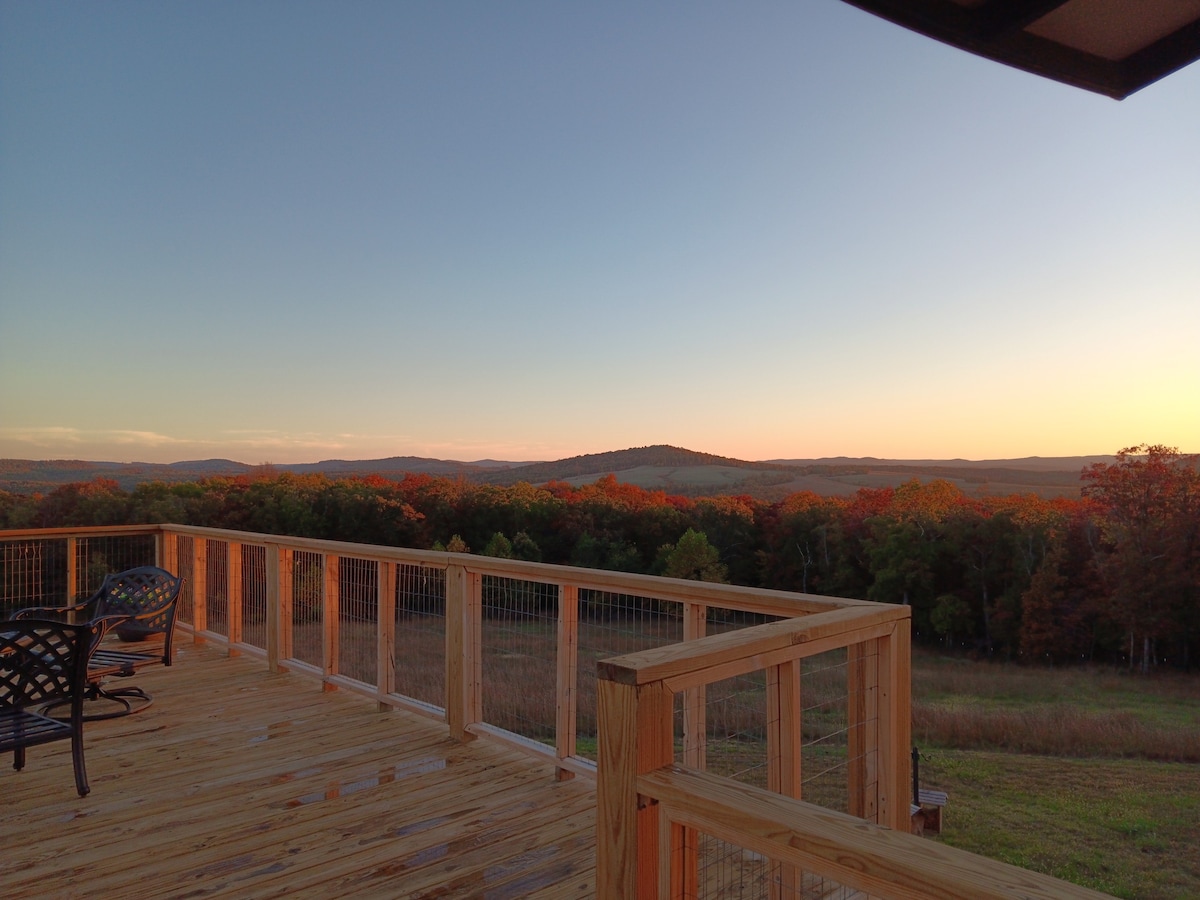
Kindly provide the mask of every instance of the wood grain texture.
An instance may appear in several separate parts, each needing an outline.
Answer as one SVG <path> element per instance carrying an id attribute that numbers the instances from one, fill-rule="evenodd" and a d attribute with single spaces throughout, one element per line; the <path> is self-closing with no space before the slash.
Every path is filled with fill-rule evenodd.
<path id="1" fill-rule="evenodd" d="M 801 870 L 812 871 L 875 897 L 959 900 L 1099 900 L 1107 895 L 861 820 L 707 774 L 674 767 L 639 777 L 638 794 L 656 799 L 664 815 L 670 819 Z"/>
<path id="2" fill-rule="evenodd" d="M 323 693 L 319 679 L 274 673 L 250 657 L 228 659 L 221 647 L 196 645 L 180 639 L 174 667 L 148 670 L 136 680 L 156 697 L 154 705 L 136 716 L 85 725 L 85 743 L 93 793 L 81 800 L 73 790 L 69 751 L 48 746 L 31 756 L 25 771 L 0 770 L 5 813 L 0 818 L 0 896 L 275 897 L 594 896 L 595 795 L 589 779 L 556 782 L 554 766 L 483 739 L 466 745 L 449 739 L 445 725 L 407 712 L 379 712 L 375 700 L 345 692 Z"/>

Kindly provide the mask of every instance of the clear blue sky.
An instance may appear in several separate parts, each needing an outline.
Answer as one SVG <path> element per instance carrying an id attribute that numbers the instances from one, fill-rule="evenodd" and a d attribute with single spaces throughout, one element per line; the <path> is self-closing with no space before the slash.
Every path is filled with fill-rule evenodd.
<path id="1" fill-rule="evenodd" d="M 979 459 L 1107 453 L 1144 441 L 1200 451 L 1200 64 L 1118 102 L 969 56 L 832 0 L 729 3 L 397 2 L 0 2 L 0 457 L 169 461 L 223 456 L 251 463 L 406 455 L 532 461 L 662 442 L 739 458 L 854 456 Z"/>

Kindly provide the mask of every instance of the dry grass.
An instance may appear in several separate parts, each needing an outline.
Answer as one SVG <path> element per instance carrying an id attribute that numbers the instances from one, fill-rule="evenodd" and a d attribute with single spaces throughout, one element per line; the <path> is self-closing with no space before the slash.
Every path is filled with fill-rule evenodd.
<path id="1" fill-rule="evenodd" d="M 960 706 L 917 704 L 913 711 L 913 734 L 917 745 L 960 749 L 999 750 L 1016 753 L 1071 757 L 1130 758 L 1193 763 L 1200 762 L 1200 725 L 1190 727 L 1166 727 L 1147 722 L 1136 713 L 1125 711 L 1091 711 L 1067 705 L 1044 706 L 1015 710 Z"/>
<path id="2" fill-rule="evenodd" d="M 968 663 L 919 653 L 913 660 L 913 736 L 917 745 L 1073 757 L 1130 758 L 1200 763 L 1200 679 L 1178 675 L 1144 677 L 1098 669 L 1045 670 L 986 663 Z"/>

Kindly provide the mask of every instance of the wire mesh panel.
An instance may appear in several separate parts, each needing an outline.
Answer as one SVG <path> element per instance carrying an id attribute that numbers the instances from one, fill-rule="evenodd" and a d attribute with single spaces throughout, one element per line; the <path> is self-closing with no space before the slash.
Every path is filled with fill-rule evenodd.
<path id="1" fill-rule="evenodd" d="M 800 681 L 801 749 L 801 797 L 807 802 L 843 812 L 848 811 L 848 761 L 849 703 L 846 649 L 838 649 L 802 660 Z M 705 689 L 705 767 L 708 772 L 764 788 L 770 787 L 771 762 L 768 751 L 769 712 L 766 671 L 759 671 L 713 683 Z M 779 620 L 778 616 L 732 615 L 720 610 L 709 613 L 708 634 L 714 634 Z"/>
<path id="2" fill-rule="evenodd" d="M 685 892 L 685 896 L 705 900 L 868 900 L 868 895 L 815 873 L 791 866 L 786 866 L 755 852 L 706 834 L 700 834 L 698 842 L 698 868 L 697 889 L 695 895 Z"/>
<path id="3" fill-rule="evenodd" d="M 67 600 L 67 574 L 66 553 L 67 543 L 65 539 L 31 539 L 0 542 L 0 612 L 5 615 L 23 607 L 41 605 L 63 605 Z"/>
<path id="4" fill-rule="evenodd" d="M 445 709 L 446 579 L 444 570 L 418 565 L 397 565 L 397 588 L 395 643 L 395 689 L 397 693 L 439 708 Z"/>
<path id="5" fill-rule="evenodd" d="M 323 601 L 324 556 L 320 553 L 298 550 L 293 553 L 292 598 L 293 655 L 295 659 L 320 667 L 323 661 L 322 643 L 323 639 Z"/>
<path id="6" fill-rule="evenodd" d="M 577 730 L 576 755 L 595 761 L 598 734 L 596 664 L 598 660 L 680 642 L 683 638 L 683 604 L 676 601 L 666 601 L 633 595 L 586 589 L 580 589 L 579 595 L 577 698 Z"/>
<path id="7" fill-rule="evenodd" d="M 768 710 L 765 672 L 761 670 L 710 684 L 705 691 L 706 738 L 705 743 L 705 771 L 764 788 L 768 787 Z"/>
<path id="8" fill-rule="evenodd" d="M 697 897 L 714 899 L 721 898 L 753 900 L 771 898 L 772 864 L 768 859 L 758 854 L 702 833 L 699 837 Z"/>
<path id="9" fill-rule="evenodd" d="M 209 632 L 229 637 L 228 593 L 229 579 L 228 555 L 228 542 L 208 539 L 206 554 L 206 576 L 205 581 L 206 627 Z"/>
<path id="10" fill-rule="evenodd" d="M 97 590 L 107 575 L 141 566 L 153 565 L 157 557 L 154 535 L 116 535 L 77 538 L 74 542 L 76 582 L 73 596 L 68 597 L 68 553 L 72 542 L 62 537 L 0 541 L 0 615 L 28 606 L 59 606 L 84 600 Z"/>
<path id="11" fill-rule="evenodd" d="M 377 652 L 379 564 L 371 560 L 349 557 L 340 557 L 338 571 L 339 599 L 338 657 L 339 673 L 373 686 L 377 681 Z"/>
<path id="12" fill-rule="evenodd" d="M 194 550 L 194 540 L 191 536 L 178 535 L 176 539 L 177 572 L 173 573 L 183 579 L 183 584 L 177 603 L 176 619 L 191 626 L 195 624 L 194 611 L 195 607 Z"/>
<path id="13" fill-rule="evenodd" d="M 77 582 L 75 600 L 85 599 L 98 589 L 107 575 L 138 567 L 154 565 L 156 560 L 156 543 L 154 535 L 114 535 L 109 536 L 80 537 L 75 541 Z"/>
<path id="14" fill-rule="evenodd" d="M 848 683 L 847 650 L 843 648 L 803 659 L 801 679 L 802 730 L 801 791 L 805 801 L 833 810 L 848 812 L 848 748 L 850 696 Z"/>
<path id="15" fill-rule="evenodd" d="M 556 713 L 558 585 L 485 575 L 482 580 L 482 708 L 484 722 L 534 740 L 553 745 L 555 740 Z"/>
<path id="16" fill-rule="evenodd" d="M 242 576 L 242 642 L 261 649 L 266 649 L 267 635 L 267 599 L 266 546 L 242 545 Z"/>
<path id="17" fill-rule="evenodd" d="M 766 673 L 762 670 L 712 683 L 706 687 L 704 697 L 705 740 L 704 767 L 709 772 L 765 788 L 769 785 L 768 736 L 768 705 Z M 705 628 L 708 635 L 720 634 L 778 621 L 780 617 L 741 613 L 717 608 L 708 610 Z"/>

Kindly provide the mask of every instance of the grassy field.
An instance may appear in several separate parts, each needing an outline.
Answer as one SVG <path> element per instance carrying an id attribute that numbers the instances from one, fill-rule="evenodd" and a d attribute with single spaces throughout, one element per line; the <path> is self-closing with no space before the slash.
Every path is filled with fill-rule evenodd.
<path id="1" fill-rule="evenodd" d="M 913 741 L 921 750 L 921 785 L 949 793 L 941 842 L 1126 898 L 1200 898 L 1200 677 L 1131 675 L 1116 671 L 1079 668 L 1048 670 L 974 662 L 916 650 L 913 665 Z M 554 628 L 551 620 L 536 617 L 527 621 L 486 620 L 483 639 L 484 721 L 540 741 L 554 740 Z M 805 798 L 834 809 L 845 809 L 845 740 L 846 676 L 844 650 L 805 661 Z M 766 783 L 762 722 L 764 683 L 760 677 L 719 683 L 708 690 L 708 764 L 713 771 L 754 784 Z M 642 614 L 580 623 L 579 754 L 595 759 L 595 659 L 680 640 L 680 624 L 670 617 Z M 397 640 L 397 686 L 401 692 L 437 706 L 444 702 L 444 619 L 439 615 L 405 615 Z M 343 625 L 342 665 L 353 676 L 373 681 L 375 648 L 372 624 Z M 318 624 L 297 627 L 297 654 L 320 661 Z"/>
<path id="2" fill-rule="evenodd" d="M 914 743 L 921 747 L 921 785 L 949 792 L 942 839 L 945 843 L 1127 898 L 1200 898 L 1200 678 L 1175 676 L 1141 678 L 1107 670 L 1041 670 L 967 662 L 920 654 L 914 658 Z"/>

